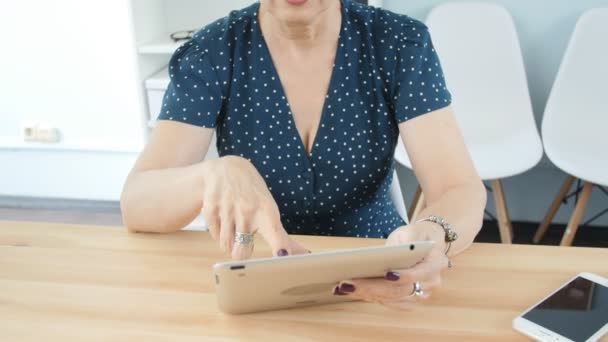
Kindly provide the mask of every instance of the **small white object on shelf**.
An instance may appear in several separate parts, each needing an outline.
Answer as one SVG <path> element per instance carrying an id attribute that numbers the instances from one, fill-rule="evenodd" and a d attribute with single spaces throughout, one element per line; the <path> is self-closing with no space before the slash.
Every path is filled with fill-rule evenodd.
<path id="1" fill-rule="evenodd" d="M 138 52 L 141 54 L 166 54 L 170 55 L 174 53 L 180 46 L 188 41 L 182 40 L 175 42 L 170 38 L 170 34 L 166 34 L 153 40 L 143 43 L 138 46 Z"/>
<path id="2" fill-rule="evenodd" d="M 22 134 L 24 142 L 35 142 L 51 144 L 55 144 L 60 142 L 61 138 L 60 132 L 58 128 L 34 122 L 22 122 Z"/>

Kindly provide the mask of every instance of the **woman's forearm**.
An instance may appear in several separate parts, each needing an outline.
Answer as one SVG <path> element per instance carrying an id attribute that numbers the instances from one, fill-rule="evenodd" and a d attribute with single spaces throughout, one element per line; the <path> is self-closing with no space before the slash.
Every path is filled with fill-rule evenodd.
<path id="1" fill-rule="evenodd" d="M 205 172 L 205 161 L 191 166 L 156 170 L 141 171 L 130 175 L 125 184 L 121 198 L 121 204 L 123 223 L 130 231 L 151 232 L 171 232 L 179 230 L 191 222 L 201 211 L 203 195 L 203 179 Z"/>
<path id="2" fill-rule="evenodd" d="M 447 191 L 439 198 L 433 202 L 428 204 L 418 215 L 416 219 L 422 219 L 432 215 L 442 216 L 451 225 L 458 235 L 458 239 L 451 244 L 449 255 L 455 255 L 465 250 L 471 245 L 482 226 L 487 196 L 485 188 L 481 182 L 475 182 L 455 187 Z M 434 238 L 438 239 L 442 244 L 445 235 L 440 226 L 432 222 L 422 222 L 418 223 L 410 222 L 414 225 L 423 227 L 431 233 Z"/>

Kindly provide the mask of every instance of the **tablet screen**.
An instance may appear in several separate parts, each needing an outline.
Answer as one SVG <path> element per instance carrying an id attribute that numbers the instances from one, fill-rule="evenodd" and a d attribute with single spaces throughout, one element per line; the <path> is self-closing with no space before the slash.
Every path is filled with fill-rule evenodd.
<path id="1" fill-rule="evenodd" d="M 585 278 L 577 277 L 554 294 L 522 316 L 526 319 L 574 341 L 585 341 L 608 323 L 608 288 Z"/>

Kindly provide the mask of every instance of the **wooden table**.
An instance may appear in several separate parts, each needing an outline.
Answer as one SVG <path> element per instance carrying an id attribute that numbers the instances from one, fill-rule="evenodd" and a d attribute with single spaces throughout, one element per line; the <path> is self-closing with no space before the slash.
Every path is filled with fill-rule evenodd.
<path id="1" fill-rule="evenodd" d="M 462 341 L 501 340 L 506 341 L 527 340 L 511 329 L 512 318 L 581 270 L 608 276 L 608 249 L 545 247 L 517 245 L 476 244 L 466 253 L 454 259 L 455 268 L 445 272 L 443 289 L 426 303 L 409 312 L 400 312 L 374 304 L 355 302 L 237 316 L 224 315 L 217 310 L 211 273 L 212 263 L 225 258 L 206 232 L 182 232 L 169 235 L 131 234 L 118 227 L 86 226 L 0 221 L 0 341 L 89 340 L 163 341 L 244 340 L 290 341 L 294 340 L 373 341 L 400 340 L 457 340 Z M 383 240 L 297 236 L 298 241 L 315 251 L 383 244 Z M 262 243 L 257 244 L 256 256 L 269 256 L 269 249 Z"/>

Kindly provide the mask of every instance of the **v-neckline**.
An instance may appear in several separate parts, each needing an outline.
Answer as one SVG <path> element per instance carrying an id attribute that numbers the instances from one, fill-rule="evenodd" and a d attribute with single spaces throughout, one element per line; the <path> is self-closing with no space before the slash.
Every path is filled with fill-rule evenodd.
<path id="1" fill-rule="evenodd" d="M 313 157 L 318 141 L 319 134 L 324 125 L 324 119 L 327 115 L 327 111 L 329 95 L 334 85 L 337 71 L 336 67 L 338 60 L 338 56 L 342 49 L 346 22 L 346 12 L 345 8 L 346 4 L 344 0 L 340 0 L 341 21 L 337 44 L 329 81 L 322 105 L 320 117 L 314 137 L 312 139 L 312 145 L 309 153 L 308 153 L 302 136 L 298 130 L 295 121 L 288 98 L 271 54 L 262 31 L 258 16 L 260 6 L 258 2 L 254 11 L 255 15 L 255 24 L 257 32 L 260 36 L 261 42 L 261 47 L 265 55 L 264 57 L 268 57 L 269 62 L 272 75 L 275 77 L 274 83 L 280 96 L 285 99 L 285 103 L 287 106 L 287 111 L 291 122 L 290 126 L 295 133 L 295 137 L 299 141 L 299 145 L 302 150 L 306 160 L 310 162 Z"/>

